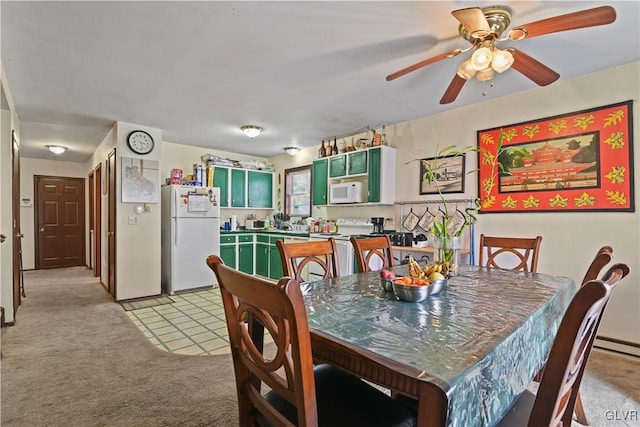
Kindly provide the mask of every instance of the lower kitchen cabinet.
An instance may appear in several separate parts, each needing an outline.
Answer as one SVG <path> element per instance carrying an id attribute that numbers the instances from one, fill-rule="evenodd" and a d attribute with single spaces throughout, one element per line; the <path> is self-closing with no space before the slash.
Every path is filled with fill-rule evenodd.
<path id="1" fill-rule="evenodd" d="M 253 274 L 254 266 L 254 261 L 253 250 L 254 246 L 252 242 L 249 244 L 242 244 L 238 245 L 238 270 L 239 270 L 247 274 Z"/>
<path id="2" fill-rule="evenodd" d="M 235 269 L 236 267 L 236 247 L 235 242 L 234 244 L 224 245 L 220 244 L 220 256 L 223 261 L 225 265 Z"/>
<path id="3" fill-rule="evenodd" d="M 270 237 L 269 254 L 269 278 L 278 280 L 284 275 L 283 268 L 279 251 L 275 243 L 279 240 L 284 240 L 280 237 Z"/>

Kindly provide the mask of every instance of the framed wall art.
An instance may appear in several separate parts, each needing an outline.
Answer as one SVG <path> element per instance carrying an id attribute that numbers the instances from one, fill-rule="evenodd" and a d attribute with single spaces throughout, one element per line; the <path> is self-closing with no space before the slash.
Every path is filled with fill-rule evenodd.
<path id="1" fill-rule="evenodd" d="M 159 193 L 158 189 L 159 177 L 159 162 L 156 160 L 145 160 L 138 158 L 134 158 L 122 157 L 121 171 L 122 171 L 121 179 L 122 185 L 122 203 L 159 203 Z"/>
<path id="2" fill-rule="evenodd" d="M 575 212 L 580 211 L 634 211 L 632 108 L 632 101 L 619 103 L 547 118 L 484 130 L 477 131 L 480 209 L 480 213 L 555 211 Z"/>
<path id="3" fill-rule="evenodd" d="M 420 164 L 420 195 L 430 194 L 459 193 L 464 193 L 465 161 L 465 156 L 462 154 L 421 159 Z M 429 181 L 427 172 L 428 168 L 433 170 L 434 179 Z M 428 163 L 431 167 L 427 167 Z"/>

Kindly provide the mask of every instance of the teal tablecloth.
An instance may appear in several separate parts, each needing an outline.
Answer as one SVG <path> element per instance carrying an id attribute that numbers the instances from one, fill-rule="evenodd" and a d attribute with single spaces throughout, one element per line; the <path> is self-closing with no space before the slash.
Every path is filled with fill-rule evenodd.
<path id="1" fill-rule="evenodd" d="M 544 363 L 563 314 L 577 288 L 570 278 L 467 266 L 459 276 L 452 278 L 442 292 L 419 303 L 397 301 L 393 293 L 386 293 L 381 289 L 379 274 L 374 272 L 303 284 L 310 328 L 330 335 L 426 373 L 426 378 L 446 391 L 449 401 L 448 425 L 461 427 L 492 426 L 503 416 L 516 396 L 522 392 Z M 406 265 L 393 268 L 397 275 L 408 274 Z"/>

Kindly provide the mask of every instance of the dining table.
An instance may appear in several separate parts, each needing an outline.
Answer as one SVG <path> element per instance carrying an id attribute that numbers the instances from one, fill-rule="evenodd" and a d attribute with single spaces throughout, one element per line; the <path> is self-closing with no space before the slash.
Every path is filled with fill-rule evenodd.
<path id="1" fill-rule="evenodd" d="M 314 363 L 329 363 L 391 391 L 413 399 L 405 399 L 416 404 L 418 426 L 493 426 L 499 421 L 544 365 L 563 314 L 577 289 L 572 278 L 537 273 L 521 272 L 475 266 L 462 266 L 460 274 L 450 278 L 442 290 L 421 302 L 406 302 L 397 299 L 394 293 L 383 291 L 379 270 L 309 282 L 302 284 L 311 337 Z M 397 277 L 409 274 L 407 264 L 390 268 Z"/>

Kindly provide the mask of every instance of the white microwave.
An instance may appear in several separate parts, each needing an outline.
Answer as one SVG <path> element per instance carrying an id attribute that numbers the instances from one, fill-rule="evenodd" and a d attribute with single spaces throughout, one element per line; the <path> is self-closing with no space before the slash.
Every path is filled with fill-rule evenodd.
<path id="1" fill-rule="evenodd" d="M 362 182 L 356 182 L 336 183 L 330 185 L 329 203 L 332 204 L 359 203 L 363 202 L 364 198 Z"/>

